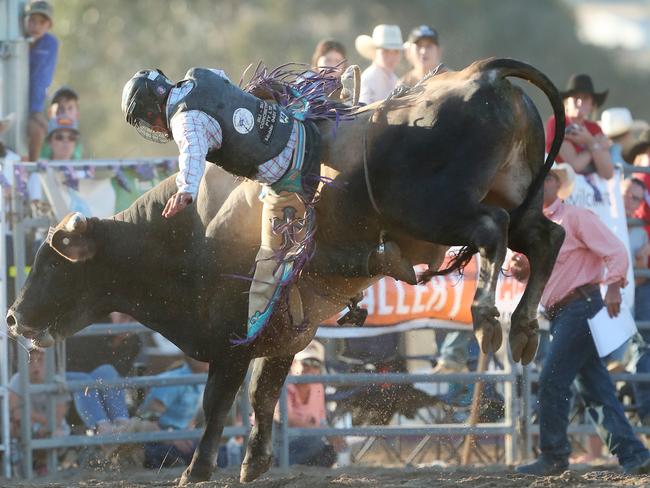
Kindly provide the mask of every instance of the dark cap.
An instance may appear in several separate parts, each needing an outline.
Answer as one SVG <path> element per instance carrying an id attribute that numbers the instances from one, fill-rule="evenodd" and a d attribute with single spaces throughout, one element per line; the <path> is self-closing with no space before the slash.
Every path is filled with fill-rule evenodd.
<path id="1" fill-rule="evenodd" d="M 64 85 L 57 89 L 53 95 L 51 103 L 55 103 L 60 101 L 60 99 L 71 99 L 78 100 L 78 95 L 75 90 L 68 86 Z"/>
<path id="2" fill-rule="evenodd" d="M 29 16 L 33 14 L 39 14 L 47 17 L 51 22 L 53 17 L 53 8 L 51 4 L 47 1 L 43 0 L 36 0 L 29 3 L 26 7 L 25 15 Z"/>
<path id="3" fill-rule="evenodd" d="M 409 43 L 415 43 L 422 39 L 429 39 L 435 43 L 435 44 L 439 44 L 439 36 L 437 31 L 431 27 L 426 25 L 422 25 L 413 29 L 410 34 L 408 40 Z"/>

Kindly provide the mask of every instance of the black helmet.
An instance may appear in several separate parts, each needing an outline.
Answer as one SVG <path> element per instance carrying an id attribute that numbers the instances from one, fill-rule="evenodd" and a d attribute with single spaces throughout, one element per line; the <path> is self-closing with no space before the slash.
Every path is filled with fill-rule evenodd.
<path id="1" fill-rule="evenodd" d="M 172 137 L 167 124 L 165 110 L 165 102 L 170 90 L 174 85 L 159 69 L 154 70 L 140 70 L 124 86 L 122 96 L 122 110 L 128 123 L 134 126 L 143 138 L 160 143 L 168 142 Z"/>

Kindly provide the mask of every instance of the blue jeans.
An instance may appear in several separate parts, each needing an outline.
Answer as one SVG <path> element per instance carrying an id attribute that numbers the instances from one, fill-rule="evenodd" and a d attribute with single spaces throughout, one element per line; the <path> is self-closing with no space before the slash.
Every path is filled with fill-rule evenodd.
<path id="1" fill-rule="evenodd" d="M 650 373 L 650 330 L 641 330 L 639 335 L 633 341 L 633 361 L 636 373 Z M 635 288 L 635 303 L 634 310 L 635 320 L 640 321 L 646 321 L 650 320 L 650 281 L 647 281 Z M 634 382 L 633 385 L 639 416 L 642 419 L 650 414 L 650 382 Z"/>
<path id="2" fill-rule="evenodd" d="M 170 443 L 144 443 L 144 467 L 151 469 L 158 469 L 162 467 L 171 467 L 178 464 L 188 466 L 191 461 L 198 442 L 197 440 L 192 441 L 193 447 L 189 452 L 183 452 Z"/>
<path id="3" fill-rule="evenodd" d="M 599 435 L 612 454 L 617 456 L 620 464 L 625 467 L 634 467 L 650 458 L 650 453 L 636 437 L 620 403 L 606 367 L 598 355 L 590 331 L 587 320 L 592 317 L 604 306 L 600 295 L 597 291 L 587 299 L 579 299 L 567 305 L 551 322 L 552 339 L 540 377 L 538 398 L 540 417 L 540 445 L 543 457 L 552 462 L 567 462 L 571 449 L 567 433 L 571 396 L 571 386 L 574 381 L 577 390 L 583 398 L 587 408 L 587 414 L 596 427 Z"/>
<path id="4" fill-rule="evenodd" d="M 96 428 L 97 424 L 103 422 L 129 418 L 128 409 L 126 403 L 124 390 L 115 388 L 104 389 L 87 388 L 89 389 L 73 392 L 73 398 L 77 412 L 87 428 Z M 80 381 L 113 380 L 121 377 L 113 365 L 105 364 L 88 373 L 78 372 L 66 372 L 66 381 Z"/>

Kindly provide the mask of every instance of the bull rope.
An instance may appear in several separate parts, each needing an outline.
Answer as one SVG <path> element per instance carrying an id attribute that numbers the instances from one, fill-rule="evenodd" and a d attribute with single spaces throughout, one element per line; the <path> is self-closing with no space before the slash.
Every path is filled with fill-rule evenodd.
<path id="1" fill-rule="evenodd" d="M 383 215 L 378 206 L 374 196 L 370 179 L 369 172 L 367 156 L 367 135 L 369 130 L 370 122 L 375 112 L 374 110 L 364 130 L 362 143 L 363 145 L 363 164 L 365 181 L 368 195 L 373 208 L 379 216 Z"/>

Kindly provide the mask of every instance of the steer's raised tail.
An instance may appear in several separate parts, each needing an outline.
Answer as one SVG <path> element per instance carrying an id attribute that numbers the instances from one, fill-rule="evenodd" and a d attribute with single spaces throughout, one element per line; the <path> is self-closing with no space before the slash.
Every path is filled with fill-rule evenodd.
<path id="1" fill-rule="evenodd" d="M 476 64 L 477 70 L 481 72 L 495 71 L 497 78 L 515 77 L 527 80 L 541 90 L 547 97 L 552 107 L 555 118 L 555 135 L 543 166 L 534 178 L 522 203 L 519 207 L 510 212 L 511 216 L 511 221 L 518 218 L 518 214 L 529 205 L 531 200 L 540 189 L 556 158 L 564 137 L 565 127 L 565 115 L 563 103 L 560 93 L 550 79 L 537 69 L 526 63 L 508 58 L 491 58 Z M 455 271 L 461 271 L 471 260 L 478 250 L 471 246 L 460 249 L 452 258 L 446 268 L 437 271 L 427 270 L 419 276 L 419 282 L 425 282 L 435 275 L 445 275 Z"/>
<path id="2" fill-rule="evenodd" d="M 547 97 L 552 107 L 555 120 L 555 135 L 543 166 L 533 180 L 526 196 L 519 208 L 526 208 L 543 183 L 552 166 L 559 151 L 564 137 L 565 127 L 565 113 L 562 99 L 560 93 L 550 79 L 536 68 L 526 63 L 508 58 L 496 58 L 486 60 L 479 64 L 478 69 L 483 72 L 494 70 L 499 78 L 514 77 L 528 81 L 541 90 Z M 512 214 L 518 213 L 515 209 Z"/>

